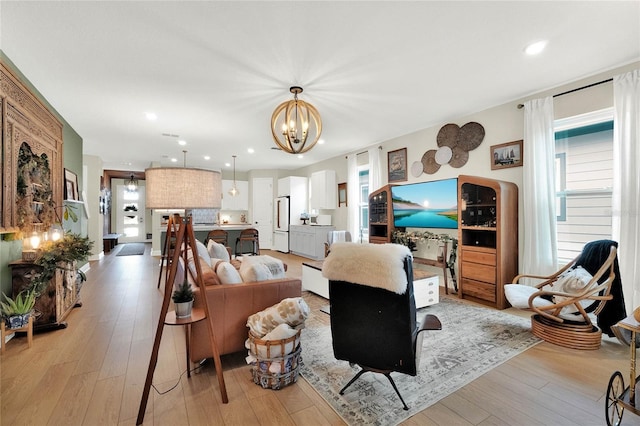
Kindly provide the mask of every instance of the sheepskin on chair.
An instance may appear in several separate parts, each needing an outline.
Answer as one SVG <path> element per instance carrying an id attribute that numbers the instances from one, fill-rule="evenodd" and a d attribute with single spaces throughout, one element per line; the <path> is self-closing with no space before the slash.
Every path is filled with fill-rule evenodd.
<path id="1" fill-rule="evenodd" d="M 399 294 L 404 294 L 407 287 L 407 279 L 403 262 L 406 257 L 411 255 L 410 250 L 405 246 L 397 244 L 364 244 L 344 242 L 332 244 L 330 254 L 324 261 L 322 268 L 322 275 L 329 280 L 342 281 L 381 288 Z"/>

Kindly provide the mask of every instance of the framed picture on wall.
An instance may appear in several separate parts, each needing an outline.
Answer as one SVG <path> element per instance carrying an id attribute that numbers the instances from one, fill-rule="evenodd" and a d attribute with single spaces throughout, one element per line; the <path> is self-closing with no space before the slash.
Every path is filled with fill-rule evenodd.
<path id="1" fill-rule="evenodd" d="M 347 204 L 347 184 L 346 182 L 344 183 L 339 183 L 338 186 L 338 205 L 340 208 L 343 204 L 346 208 Z"/>
<path id="2" fill-rule="evenodd" d="M 65 184 L 64 188 L 65 190 L 64 199 L 67 200 L 79 201 L 78 186 L 78 182 L 77 175 L 73 172 L 67 169 L 64 169 Z"/>
<path id="3" fill-rule="evenodd" d="M 523 165 L 523 140 L 516 141 L 490 146 L 491 164 L 491 169 L 495 170 L 514 167 L 518 167 Z"/>
<path id="4" fill-rule="evenodd" d="M 400 149 L 388 152 L 388 183 L 407 181 L 407 149 L 405 148 Z"/>

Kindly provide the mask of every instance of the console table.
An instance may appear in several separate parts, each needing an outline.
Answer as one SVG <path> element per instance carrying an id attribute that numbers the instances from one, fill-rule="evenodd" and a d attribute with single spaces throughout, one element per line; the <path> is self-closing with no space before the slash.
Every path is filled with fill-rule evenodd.
<path id="1" fill-rule="evenodd" d="M 46 288 L 36 300 L 35 310 L 40 313 L 33 324 L 34 330 L 67 328 L 67 324 L 64 320 L 73 308 L 82 306 L 78 292 L 76 263 L 74 262 L 63 269 L 57 269 L 55 275 L 49 282 Z M 42 268 L 34 263 L 22 260 L 18 260 L 10 263 L 12 279 L 12 293 L 14 298 L 24 289 L 30 285 L 32 277 L 40 272 Z"/>
<path id="2" fill-rule="evenodd" d="M 414 269 L 413 272 L 414 280 L 413 278 L 414 293 L 416 304 L 416 308 L 420 308 L 435 304 L 439 302 L 439 276 L 425 271 Z M 310 291 L 329 300 L 329 291 L 328 280 L 322 276 L 322 267 L 323 261 L 309 261 L 302 264 L 302 286 L 303 290 Z"/>

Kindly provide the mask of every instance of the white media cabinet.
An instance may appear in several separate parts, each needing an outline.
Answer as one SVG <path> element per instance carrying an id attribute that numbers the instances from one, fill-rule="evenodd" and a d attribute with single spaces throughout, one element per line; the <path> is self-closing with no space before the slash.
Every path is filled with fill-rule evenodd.
<path id="1" fill-rule="evenodd" d="M 416 308 L 420 308 L 435 304 L 439 302 L 439 276 L 425 271 L 414 269 L 414 294 L 416 302 Z M 310 291 L 329 300 L 329 295 L 328 280 L 321 275 L 322 261 L 310 261 L 302 263 L 302 286 L 303 290 Z"/>

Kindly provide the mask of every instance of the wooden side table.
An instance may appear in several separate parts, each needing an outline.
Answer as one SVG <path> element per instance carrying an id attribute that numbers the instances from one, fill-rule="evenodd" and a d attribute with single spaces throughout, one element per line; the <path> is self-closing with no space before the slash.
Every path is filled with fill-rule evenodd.
<path id="1" fill-rule="evenodd" d="M 29 318 L 27 325 L 23 327 L 12 329 L 6 329 L 6 326 L 4 320 L 0 320 L 0 354 L 4 354 L 6 345 L 5 340 L 5 336 L 12 333 L 17 332 L 27 332 L 28 346 L 30 348 L 32 347 L 33 335 L 33 320 L 34 318 L 32 314 Z"/>
<path id="2" fill-rule="evenodd" d="M 164 322 L 166 325 L 173 326 L 180 325 L 184 326 L 186 346 L 186 355 L 187 377 L 190 377 L 190 335 L 191 325 L 206 318 L 205 311 L 201 308 L 193 308 L 190 317 L 178 318 L 176 316 L 175 311 L 169 311 L 166 316 Z"/>

